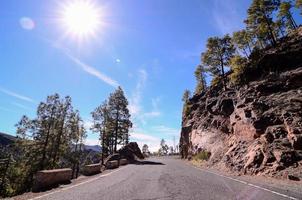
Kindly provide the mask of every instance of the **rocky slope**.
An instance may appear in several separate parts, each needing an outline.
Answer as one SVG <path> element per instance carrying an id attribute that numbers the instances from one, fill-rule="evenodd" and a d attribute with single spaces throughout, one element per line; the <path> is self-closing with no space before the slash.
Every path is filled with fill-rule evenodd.
<path id="1" fill-rule="evenodd" d="M 204 93 L 192 97 L 188 104 L 189 111 L 183 117 L 180 145 L 181 149 L 181 154 L 183 158 L 188 158 L 202 150 L 212 152 L 207 165 L 225 169 L 242 174 L 264 174 L 276 177 L 285 177 L 291 179 L 302 179 L 302 29 L 295 34 L 285 39 L 275 48 L 268 48 L 256 61 L 256 68 L 247 75 L 249 80 L 248 84 L 238 87 L 233 87 L 229 86 L 227 90 L 223 90 L 218 87 L 211 87 Z M 279 73 L 269 73 L 273 69 Z"/>

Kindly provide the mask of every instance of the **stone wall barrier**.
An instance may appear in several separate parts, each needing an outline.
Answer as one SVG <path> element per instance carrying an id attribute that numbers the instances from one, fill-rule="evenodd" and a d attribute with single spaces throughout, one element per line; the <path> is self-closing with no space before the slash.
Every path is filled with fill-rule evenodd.
<path id="1" fill-rule="evenodd" d="M 120 159 L 120 165 L 127 165 L 128 164 L 128 160 L 126 159 Z"/>
<path id="2" fill-rule="evenodd" d="M 113 161 L 108 161 L 106 164 L 107 169 L 112 169 L 120 167 L 119 166 L 119 161 L 117 160 L 111 160 Z"/>
<path id="3" fill-rule="evenodd" d="M 87 176 L 96 174 L 101 173 L 101 164 L 99 163 L 97 164 L 95 164 L 85 165 L 83 169 L 82 173 Z"/>
<path id="4" fill-rule="evenodd" d="M 58 186 L 60 184 L 66 184 L 71 182 L 72 176 L 72 169 L 68 168 L 63 168 L 65 169 L 44 170 L 36 172 L 35 179 L 32 190 L 34 192 L 36 192 Z"/>

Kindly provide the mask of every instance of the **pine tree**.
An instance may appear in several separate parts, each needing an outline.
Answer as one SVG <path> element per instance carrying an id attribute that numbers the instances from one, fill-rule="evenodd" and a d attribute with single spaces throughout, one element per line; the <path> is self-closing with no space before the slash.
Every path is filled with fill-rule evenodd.
<path id="1" fill-rule="evenodd" d="M 221 77 L 223 86 L 226 90 L 225 71 L 225 67 L 227 67 L 231 58 L 234 54 L 235 53 L 235 49 L 233 45 L 229 36 L 230 35 L 226 35 L 222 38 L 216 37 L 212 37 L 208 39 L 206 52 L 202 53 L 202 62 L 206 69 L 208 71 L 215 77 Z"/>
<path id="2" fill-rule="evenodd" d="M 301 13 L 300 13 L 302 16 L 302 0 L 296 0 L 295 6 L 296 8 L 301 10 Z"/>
<path id="3" fill-rule="evenodd" d="M 296 29 L 298 27 L 292 15 L 291 10 L 293 6 L 291 2 L 292 1 L 285 1 L 281 2 L 281 3 L 279 7 L 278 20 L 278 21 L 285 25 L 289 33 L 292 30 Z"/>
<path id="4" fill-rule="evenodd" d="M 273 46 L 275 46 L 277 42 L 277 38 L 275 34 L 274 27 L 273 16 L 273 12 L 277 10 L 280 4 L 280 0 L 253 0 L 252 4 L 251 5 L 248 10 L 248 18 L 244 21 L 247 25 L 247 29 L 252 33 L 260 40 L 269 40 Z"/>
<path id="5" fill-rule="evenodd" d="M 142 152 L 145 156 L 146 155 L 150 153 L 149 151 L 149 148 L 147 144 L 144 144 L 142 148 Z"/>
<path id="6" fill-rule="evenodd" d="M 192 93 L 190 91 L 186 89 L 184 92 L 182 99 L 183 102 L 186 103 L 188 102 L 191 95 L 190 93 Z"/>
<path id="7" fill-rule="evenodd" d="M 240 80 L 243 78 L 242 75 L 243 74 L 245 69 L 246 69 L 247 62 L 247 58 L 243 57 L 239 55 L 235 55 L 230 61 L 230 65 L 232 72 L 230 76 L 230 79 L 231 83 L 235 84 L 239 84 L 245 80 Z"/>
<path id="8" fill-rule="evenodd" d="M 109 141 L 111 140 L 112 136 L 113 128 L 112 124 L 113 120 L 110 115 L 110 112 L 109 107 L 107 102 L 106 100 L 103 104 L 96 108 L 92 113 L 93 123 L 92 130 L 99 133 L 99 137 L 101 142 L 102 150 L 102 156 L 101 160 L 103 165 L 105 155 L 108 155 L 109 147 Z"/>
<path id="9" fill-rule="evenodd" d="M 247 31 L 243 29 L 243 30 L 238 31 L 233 33 L 232 40 L 233 43 L 236 48 L 242 51 L 243 54 L 248 58 L 252 51 L 252 39 L 251 34 Z"/>
<path id="10" fill-rule="evenodd" d="M 160 152 L 162 152 L 165 156 L 167 154 L 169 149 L 168 145 L 167 145 L 165 140 L 163 139 L 161 139 L 160 145 L 161 149 L 160 147 Z"/>
<path id="11" fill-rule="evenodd" d="M 26 176 L 24 183 L 27 187 L 30 187 L 33 181 L 33 176 L 37 171 L 45 169 L 52 169 L 58 166 L 62 160 L 61 159 L 70 146 L 72 138 L 72 130 L 70 129 L 69 122 L 70 113 L 72 113 L 71 98 L 67 97 L 61 100 L 59 94 L 53 94 L 55 95 L 48 96 L 46 102 L 41 102 L 38 107 L 36 118 L 30 119 L 24 115 L 21 119 L 20 122 L 16 124 L 17 130 L 17 137 L 21 139 L 18 142 L 18 151 L 22 152 L 22 161 L 20 165 L 23 165 Z"/>
<path id="12" fill-rule="evenodd" d="M 113 151 L 116 152 L 117 150 L 117 145 L 120 144 L 124 144 L 122 145 L 128 144 L 129 140 L 129 130 L 132 126 L 132 121 L 131 123 L 129 109 L 127 108 L 128 104 L 128 102 L 121 87 L 118 87 L 115 92 L 110 95 L 108 102 L 110 112 L 113 120 L 114 126 L 114 142 L 113 140 L 114 147 Z"/>
<path id="13" fill-rule="evenodd" d="M 183 103 L 183 109 L 182 113 L 183 117 L 187 116 L 188 112 L 189 112 L 189 108 L 188 103 L 189 103 L 189 99 L 191 95 L 190 91 L 186 89 L 184 92 L 182 99 Z"/>
<path id="14" fill-rule="evenodd" d="M 56 118 L 56 132 L 55 137 L 53 143 L 51 154 L 52 158 L 52 165 L 51 163 L 52 168 L 53 168 L 57 167 L 60 156 L 62 156 L 66 150 L 69 146 L 68 146 L 71 139 L 68 131 L 68 127 L 66 125 L 68 124 L 68 120 L 73 110 L 71 103 L 71 97 L 67 96 L 66 95 L 65 99 L 61 100 L 59 106 L 59 107 Z"/>
<path id="15" fill-rule="evenodd" d="M 44 140 L 43 143 L 42 152 L 42 156 L 40 164 L 40 170 L 43 170 L 45 166 L 50 164 L 49 162 L 50 156 L 46 157 L 49 150 L 49 146 L 51 145 L 51 140 L 53 140 L 55 133 L 56 118 L 60 108 L 60 98 L 58 94 L 53 94 L 55 95 L 48 96 L 46 102 L 41 102 L 38 108 L 37 113 L 37 120 L 35 121 L 36 129 L 40 128 L 36 126 L 41 126 L 41 129 L 45 131 L 44 132 L 40 132 L 40 134 L 36 134 L 34 139 L 39 140 Z"/>
<path id="16" fill-rule="evenodd" d="M 72 154 L 73 158 L 72 159 L 72 176 L 73 178 L 77 178 L 79 173 L 80 163 L 80 158 L 82 155 L 82 151 L 84 139 L 87 137 L 85 128 L 84 127 L 83 121 L 81 118 L 78 109 L 70 114 L 70 117 L 68 121 L 68 125 L 67 125 L 69 128 L 72 146 L 73 147 L 74 145 L 74 148 Z"/>
<path id="17" fill-rule="evenodd" d="M 204 67 L 202 65 L 198 65 L 194 73 L 195 73 L 195 76 L 197 83 L 195 90 L 195 94 L 199 94 L 206 89 L 205 72 Z"/>

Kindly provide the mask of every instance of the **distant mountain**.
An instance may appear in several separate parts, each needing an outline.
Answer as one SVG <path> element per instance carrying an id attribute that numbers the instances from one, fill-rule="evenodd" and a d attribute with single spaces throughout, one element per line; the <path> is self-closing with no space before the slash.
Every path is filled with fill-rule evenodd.
<path id="1" fill-rule="evenodd" d="M 97 145 L 86 145 L 84 146 L 85 150 L 91 150 L 97 152 L 101 152 L 102 150 L 101 146 Z"/>
<path id="2" fill-rule="evenodd" d="M 3 145 L 4 146 L 12 144 L 16 139 L 17 138 L 11 135 L 0 132 L 0 145 Z"/>
<path id="3" fill-rule="evenodd" d="M 13 136 L 5 133 L 0 132 L 0 145 L 2 146 L 6 146 L 12 144 L 14 141 L 15 143 L 16 137 Z M 101 152 L 101 146 L 97 145 L 86 145 L 84 146 L 85 150 L 90 151 Z"/>

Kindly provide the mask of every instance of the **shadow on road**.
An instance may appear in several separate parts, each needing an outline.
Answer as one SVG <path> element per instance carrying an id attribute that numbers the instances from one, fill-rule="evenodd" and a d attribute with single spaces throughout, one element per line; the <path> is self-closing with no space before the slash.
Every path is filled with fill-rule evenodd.
<path id="1" fill-rule="evenodd" d="M 166 165 L 160 162 L 146 161 L 139 161 L 137 160 L 135 161 L 131 164 L 142 165 Z"/>

